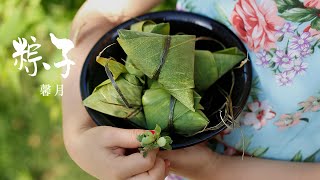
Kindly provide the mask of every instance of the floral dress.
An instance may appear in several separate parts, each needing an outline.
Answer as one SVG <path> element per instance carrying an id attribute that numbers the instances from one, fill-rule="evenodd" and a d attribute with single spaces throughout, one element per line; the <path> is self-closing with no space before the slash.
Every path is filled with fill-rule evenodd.
<path id="1" fill-rule="evenodd" d="M 251 156 L 272 159 L 306 162 L 320 162 L 320 0 L 178 0 L 177 10 L 193 12 L 204 15 L 216 20 L 230 28 L 242 41 L 248 50 L 254 72 L 251 93 L 246 106 L 239 120 L 241 127 L 232 130 L 228 129 L 216 137 L 217 143 L 211 145 L 218 152 L 230 155 L 240 155 L 244 151 L 246 155 Z"/>

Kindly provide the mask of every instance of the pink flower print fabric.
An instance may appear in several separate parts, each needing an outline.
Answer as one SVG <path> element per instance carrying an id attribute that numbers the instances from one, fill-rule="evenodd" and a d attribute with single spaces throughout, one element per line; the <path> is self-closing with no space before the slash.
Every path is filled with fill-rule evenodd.
<path id="1" fill-rule="evenodd" d="M 320 1 L 318 0 L 304 0 L 304 6 L 307 7 L 320 9 Z"/>
<path id="2" fill-rule="evenodd" d="M 244 113 L 244 117 L 240 120 L 242 124 L 251 126 L 255 129 L 258 130 L 262 128 L 263 126 L 267 125 L 267 121 L 274 118 L 276 114 L 276 113 L 272 111 L 271 106 L 270 106 L 264 101 L 262 102 L 258 101 L 254 101 L 256 102 L 249 103 L 248 106 L 249 111 Z"/>
<path id="3" fill-rule="evenodd" d="M 262 3 L 258 3 L 254 0 L 239 0 L 236 4 L 234 10 L 231 15 L 231 23 L 235 29 L 239 37 L 243 42 L 247 44 L 249 48 L 256 52 L 262 49 L 268 50 L 275 47 L 275 43 L 277 40 L 276 34 L 277 28 L 283 26 L 285 20 L 277 15 L 277 9 L 276 4 L 272 1 L 263 1 Z"/>
<path id="4" fill-rule="evenodd" d="M 245 45 L 249 53 L 251 63 L 254 71 L 250 97 L 244 110 L 238 121 L 242 127 L 224 131 L 216 137 L 219 143 L 213 148 L 218 152 L 233 155 L 243 151 L 250 156 L 293 161 L 320 162 L 320 73 L 320 0 L 214 0 L 177 0 L 179 9 L 207 16 L 222 23 L 233 31 Z"/>

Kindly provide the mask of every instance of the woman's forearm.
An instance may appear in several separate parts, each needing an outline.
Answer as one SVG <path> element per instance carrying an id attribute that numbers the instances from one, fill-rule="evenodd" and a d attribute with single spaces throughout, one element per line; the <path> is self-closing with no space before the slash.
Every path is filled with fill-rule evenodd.
<path id="1" fill-rule="evenodd" d="M 128 19 L 144 13 L 146 12 L 162 1 L 160 0 L 87 0 L 82 6 L 77 13 L 73 21 L 70 35 L 70 39 L 75 43 L 75 48 L 70 51 L 68 57 L 76 63 L 72 66 L 68 78 L 63 80 L 64 90 L 64 96 L 62 97 L 63 109 L 63 122 L 64 138 L 66 146 L 73 143 L 71 140 L 76 139 L 79 134 L 89 128 L 95 126 L 82 104 L 79 86 L 82 66 L 90 50 L 99 39 L 108 31 L 115 26 Z"/>
<path id="2" fill-rule="evenodd" d="M 284 180 L 288 179 L 293 180 L 316 180 L 320 179 L 320 164 L 312 163 L 304 163 L 290 162 L 270 160 L 261 159 L 249 157 L 244 157 L 244 159 L 237 157 L 221 156 L 216 164 L 216 171 L 206 172 L 206 177 L 214 176 L 214 179 L 223 180 L 271 180 L 277 180 L 279 179 Z M 210 177 L 205 179 L 211 179 Z"/>

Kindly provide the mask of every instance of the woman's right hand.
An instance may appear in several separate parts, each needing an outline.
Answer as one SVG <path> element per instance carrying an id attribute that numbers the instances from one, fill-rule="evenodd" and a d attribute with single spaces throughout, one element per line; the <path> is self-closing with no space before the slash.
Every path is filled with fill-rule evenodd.
<path id="1" fill-rule="evenodd" d="M 113 179 L 115 180 L 130 179 L 149 180 L 147 179 L 162 180 L 168 175 L 169 169 L 168 161 L 165 161 L 161 158 L 157 157 L 158 149 L 150 152 L 145 158 L 141 153 L 137 152 L 127 155 L 126 149 L 136 149 L 141 146 L 139 141 L 135 138 L 145 130 L 133 129 L 134 130 L 123 129 L 106 126 L 101 126 L 88 129 L 79 135 L 68 147 L 68 151 L 75 162 L 84 170 L 93 176 L 99 179 Z"/>
<path id="2" fill-rule="evenodd" d="M 170 160 L 170 169 L 173 173 L 192 179 L 202 179 L 200 180 L 209 179 L 215 179 L 214 175 L 219 163 L 220 163 L 223 156 L 216 153 L 209 149 L 205 143 L 201 143 L 203 144 L 196 145 L 189 147 L 181 149 L 169 151 L 163 151 L 159 152 L 159 156 L 164 159 Z"/>
<path id="3" fill-rule="evenodd" d="M 88 0 L 83 5 L 78 12 L 73 21 L 70 38 L 74 41 L 75 46 L 67 56 L 74 61 L 75 65 L 71 66 L 69 76 L 63 80 L 64 93 L 62 98 L 63 116 L 63 128 L 64 142 L 67 150 L 72 159 L 84 170 L 90 174 L 100 179 L 164 179 L 167 167 L 164 160 L 156 157 L 157 151 L 150 152 L 146 158 L 143 158 L 142 154 L 138 153 L 127 155 L 125 150 L 132 148 L 138 148 L 140 145 L 136 138 L 137 135 L 144 132 L 143 130 L 129 130 L 103 126 L 97 127 L 88 114 L 82 103 L 79 86 L 81 70 L 85 60 L 94 44 L 107 32 L 115 26 L 128 19 L 144 13 L 162 1 L 160 0 L 116 0 Z"/>

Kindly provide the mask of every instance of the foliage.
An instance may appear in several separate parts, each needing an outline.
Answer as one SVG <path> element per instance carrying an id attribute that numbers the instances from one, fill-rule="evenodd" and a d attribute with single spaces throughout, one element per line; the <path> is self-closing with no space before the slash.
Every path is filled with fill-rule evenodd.
<path id="1" fill-rule="evenodd" d="M 40 84 L 49 84 L 53 87 L 61 84 L 59 69 L 51 68 L 48 72 L 38 65 L 38 73 L 36 77 L 31 77 L 23 70 L 19 71 L 12 57 L 13 50 L 12 41 L 24 37 L 30 42 L 30 36 L 35 36 L 38 43 L 43 46 L 38 49 L 39 55 L 43 57 L 42 61 L 50 64 L 61 59 L 61 51 L 56 49 L 50 41 L 49 33 L 52 32 L 59 38 L 68 37 L 71 21 L 77 11 L 84 0 L 54 0 L 50 1 L 40 0 L 2 0 L 0 4 L 0 90 L 1 97 L 0 102 L 0 179 L 5 180 L 14 179 L 18 180 L 41 179 L 52 179 L 56 180 L 63 179 L 92 179 L 89 175 L 85 174 L 69 157 L 66 152 L 64 147 L 62 138 L 61 115 L 61 99 L 52 95 L 48 97 L 44 97 L 40 95 Z M 174 4 L 174 1 L 170 0 L 161 5 L 160 10 Z"/>
<path id="2" fill-rule="evenodd" d="M 64 148 L 62 137 L 61 118 L 61 106 L 60 98 L 53 96 L 43 98 L 40 94 L 40 84 L 49 84 L 53 87 L 61 83 L 59 70 L 52 69 L 48 72 L 38 66 L 38 73 L 36 77 L 31 77 L 23 70 L 19 71 L 17 67 L 13 65 L 14 61 L 12 54 L 14 50 L 12 45 L 12 41 L 24 37 L 31 43 L 30 35 L 37 38 L 37 42 L 43 46 L 37 51 L 43 57 L 42 61 L 51 64 L 61 58 L 61 52 L 54 47 L 50 42 L 49 33 L 52 32 L 61 37 L 68 37 L 68 33 L 71 21 L 75 11 L 79 8 L 79 3 L 68 4 L 74 8 L 65 7 L 63 3 L 53 5 L 46 1 L 34 0 L 28 1 L 8 0 L 0 4 L 0 37 L 1 41 L 0 50 L 0 92 L 3 96 L 0 100 L 0 166 L 1 171 L 0 179 L 76 179 L 92 179 L 79 169 L 68 156 Z M 47 12 L 46 7 L 51 10 Z"/>

